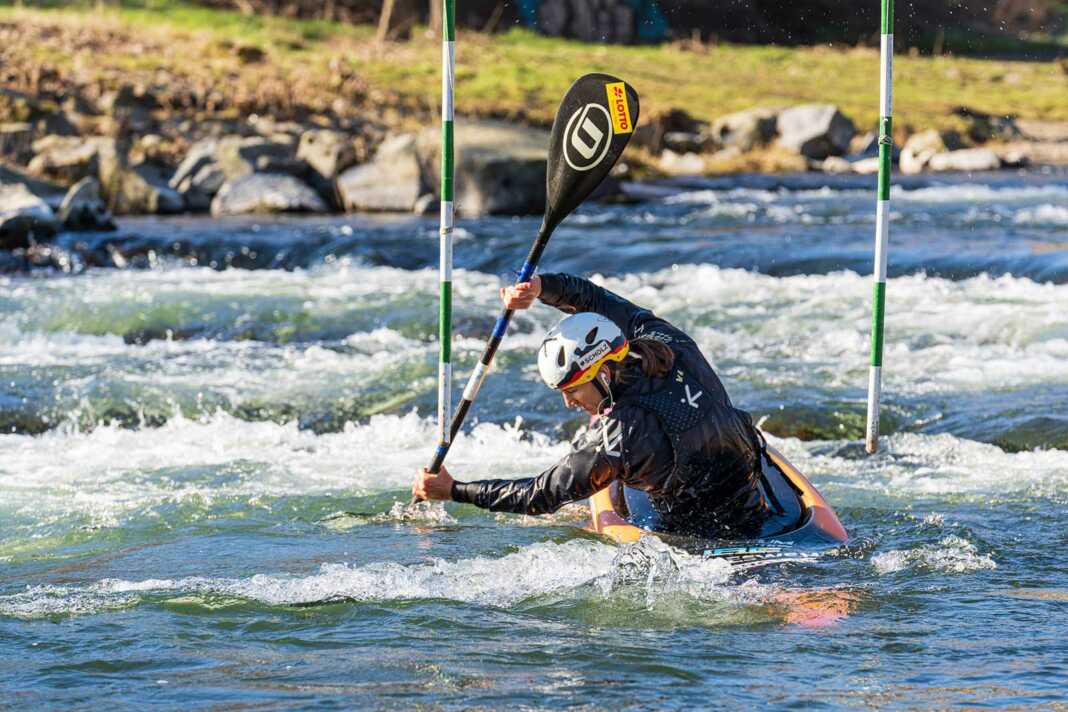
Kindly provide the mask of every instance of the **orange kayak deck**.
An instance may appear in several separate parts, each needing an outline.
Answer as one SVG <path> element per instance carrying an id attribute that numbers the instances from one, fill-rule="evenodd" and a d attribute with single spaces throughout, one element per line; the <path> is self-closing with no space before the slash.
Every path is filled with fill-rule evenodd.
<path id="1" fill-rule="evenodd" d="M 834 511 L 815 487 L 781 453 L 769 446 L 767 450 L 768 457 L 782 472 L 797 495 L 804 512 L 797 528 L 775 536 L 770 541 L 793 543 L 820 548 L 844 544 L 848 539 L 847 533 Z M 589 500 L 592 522 L 589 529 L 618 543 L 636 542 L 643 536 L 653 532 L 633 525 L 617 513 L 613 505 L 608 487 L 594 494 Z"/>

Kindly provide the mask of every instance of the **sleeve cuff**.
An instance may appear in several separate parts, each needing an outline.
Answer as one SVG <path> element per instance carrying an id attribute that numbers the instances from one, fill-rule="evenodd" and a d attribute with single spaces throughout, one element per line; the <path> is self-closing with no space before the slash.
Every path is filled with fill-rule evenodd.
<path id="1" fill-rule="evenodd" d="M 541 292 L 538 298 L 544 303 L 551 306 L 557 306 L 560 302 L 562 294 L 562 281 L 559 275 L 550 273 L 539 275 L 541 279 Z"/>
<path id="2" fill-rule="evenodd" d="M 471 484 L 457 481 L 453 481 L 450 494 L 452 501 L 460 503 L 472 504 L 473 501 Z"/>

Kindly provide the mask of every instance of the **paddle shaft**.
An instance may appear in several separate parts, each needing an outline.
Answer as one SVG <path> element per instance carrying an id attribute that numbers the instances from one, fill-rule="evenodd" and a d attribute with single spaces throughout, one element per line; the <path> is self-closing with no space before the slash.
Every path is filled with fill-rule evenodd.
<path id="1" fill-rule="evenodd" d="M 551 131 L 546 168 L 546 210 L 536 238 L 518 275 L 517 284 L 527 282 L 532 278 L 554 228 L 593 193 L 615 165 L 633 134 L 639 111 L 638 97 L 634 89 L 615 76 L 601 73 L 589 73 L 576 80 L 563 98 Z M 448 429 L 439 426 L 438 445 L 427 470 L 432 474 L 440 472 L 445 458 L 469 411 L 509 326 L 513 311 L 505 308 L 498 318 L 481 357 L 465 387 Z"/>
<path id="2" fill-rule="evenodd" d="M 438 473 L 450 448 L 466 417 L 488 372 L 494 357 L 506 333 L 514 310 L 505 308 L 498 317 L 492 333 L 481 356 L 464 389 L 461 400 L 453 416 L 447 437 L 440 439 L 428 470 L 432 473 Z M 544 223 L 517 278 L 516 284 L 529 281 L 533 276 L 551 234 Z"/>

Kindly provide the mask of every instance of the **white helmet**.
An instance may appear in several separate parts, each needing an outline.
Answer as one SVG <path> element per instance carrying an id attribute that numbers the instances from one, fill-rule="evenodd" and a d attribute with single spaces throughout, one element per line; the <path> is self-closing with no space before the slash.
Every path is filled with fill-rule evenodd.
<path id="1" fill-rule="evenodd" d="M 594 378 L 602 365 L 608 361 L 621 361 L 629 352 L 629 343 L 617 325 L 605 317 L 595 313 L 583 312 L 566 317 L 548 332 L 539 349 L 538 364 L 541 377 L 550 388 L 561 390 L 588 382 Z"/>

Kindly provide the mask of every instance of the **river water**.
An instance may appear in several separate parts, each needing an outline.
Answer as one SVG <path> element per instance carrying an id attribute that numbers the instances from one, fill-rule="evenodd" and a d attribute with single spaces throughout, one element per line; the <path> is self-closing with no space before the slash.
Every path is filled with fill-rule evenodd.
<path id="1" fill-rule="evenodd" d="M 437 224 L 421 218 L 126 219 L 119 234 L 66 236 L 76 272 L 0 276 L 0 706 L 216 708 L 683 708 L 722 706 L 939 708 L 962 705 L 1026 708 L 1064 704 L 1068 683 L 1068 251 L 1068 174 L 1034 173 L 915 180 L 894 187 L 884 380 L 886 437 L 874 458 L 862 453 L 874 202 L 871 181 L 807 176 L 675 182 L 661 185 L 650 203 L 586 206 L 557 230 L 542 270 L 583 273 L 689 330 L 719 372 L 735 402 L 761 420 L 772 442 L 822 489 L 853 536 L 850 545 L 821 560 L 742 572 L 646 543 L 655 563 L 636 582 L 619 580 L 616 547 L 582 531 L 585 514 L 577 504 L 546 518 L 495 515 L 456 505 L 405 512 L 411 476 L 433 453 L 436 358 Z M 532 351 L 559 314 L 541 305 L 518 316 L 447 464 L 463 479 L 533 475 L 563 455 L 580 419 L 539 383 Z M 456 239 L 455 303 L 457 390 L 475 362 L 497 311 L 496 290 L 522 262 L 538 220 L 496 218 L 463 222 Z"/>

